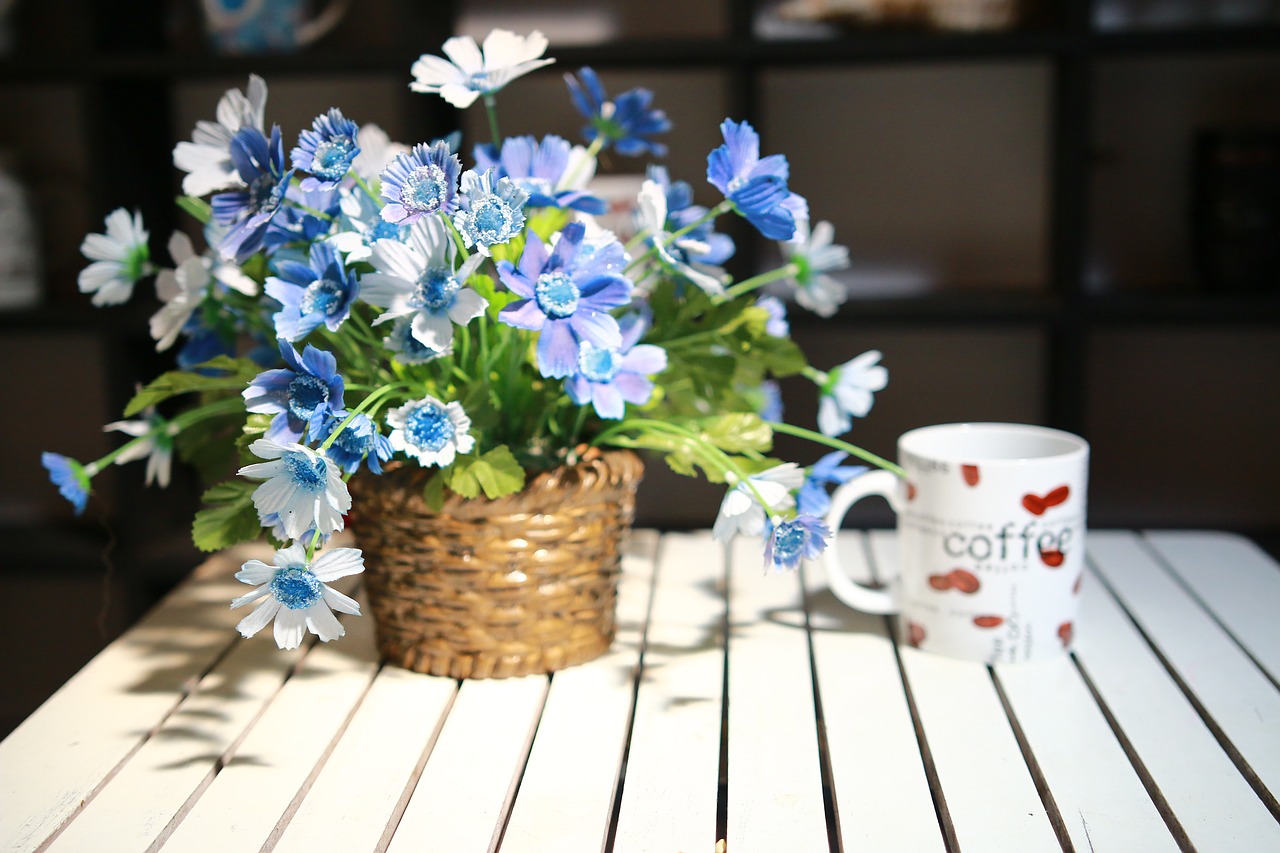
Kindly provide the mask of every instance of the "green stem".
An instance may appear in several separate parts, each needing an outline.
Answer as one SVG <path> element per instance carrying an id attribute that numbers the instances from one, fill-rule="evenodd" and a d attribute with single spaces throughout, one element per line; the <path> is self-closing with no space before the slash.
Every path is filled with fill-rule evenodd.
<path id="1" fill-rule="evenodd" d="M 90 477 L 94 476 L 110 465 L 127 450 L 153 438 L 158 432 L 166 432 L 172 437 L 198 422 L 221 414 L 244 410 L 244 400 L 239 397 L 229 397 L 184 412 L 172 419 L 162 421 L 154 428 L 142 435 L 136 436 L 93 462 L 83 466 Z"/>
<path id="2" fill-rule="evenodd" d="M 655 237 L 655 245 L 643 254 L 633 260 L 623 272 L 627 272 L 657 253 L 657 243 L 665 247 L 710 221 L 734 208 L 731 201 L 725 199 L 697 220 L 674 232 L 667 233 L 660 237 Z"/>
<path id="3" fill-rule="evenodd" d="M 792 262 L 769 272 L 760 274 L 737 283 L 725 290 L 724 299 L 730 300 L 746 294 L 765 285 L 781 279 L 797 276 L 799 270 L 798 266 Z"/>
<path id="4" fill-rule="evenodd" d="M 322 452 L 332 446 L 343 431 L 358 415 L 370 409 L 376 401 L 394 391 L 408 387 L 408 383 L 398 382 L 382 386 L 368 395 L 352 410 L 348 414 L 335 430 L 328 436 L 319 449 Z"/>
<path id="5" fill-rule="evenodd" d="M 303 211 L 309 215 L 325 221 L 332 221 L 336 218 L 331 215 L 318 210 L 295 200 L 289 199 L 287 203 Z"/>
<path id="6" fill-rule="evenodd" d="M 870 452 L 851 444 L 814 431 L 781 422 L 766 422 L 775 431 L 810 440 L 840 450 L 893 473 L 902 478 L 906 477 L 906 471 L 899 466 Z"/>
<path id="7" fill-rule="evenodd" d="M 492 94 L 485 94 L 483 100 L 487 115 L 493 145 L 500 153 L 502 140 L 499 130 L 496 111 L 496 97 Z"/>
<path id="8" fill-rule="evenodd" d="M 353 171 L 350 173 L 359 187 L 371 198 L 378 203 L 379 207 L 385 206 L 385 202 L 376 194 L 365 180 Z"/>
<path id="9" fill-rule="evenodd" d="M 565 189 L 573 187 L 585 165 L 598 155 L 605 141 L 603 135 L 598 134 L 586 150 L 586 155 L 576 163 L 573 171 L 562 177 L 559 183 L 559 188 Z"/>

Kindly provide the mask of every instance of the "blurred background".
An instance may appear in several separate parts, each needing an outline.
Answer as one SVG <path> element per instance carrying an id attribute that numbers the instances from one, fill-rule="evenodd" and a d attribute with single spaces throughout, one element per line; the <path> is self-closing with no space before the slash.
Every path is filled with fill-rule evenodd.
<path id="1" fill-rule="evenodd" d="M 891 458 L 898 433 L 926 423 L 985 419 L 1047 424 L 1081 433 L 1093 444 L 1090 514 L 1093 527 L 1209 527 L 1247 532 L 1275 552 L 1280 522 L 1280 5 L 1274 0 L 458 0 L 131 0 L 0 0 L 0 385 L 7 450 L 0 462 L 0 599 L 8 605 L 0 625 L 0 734 L 6 732 L 200 561 L 188 533 L 201 488 L 181 472 L 169 490 L 143 489 L 141 465 L 98 476 L 89 510 L 76 519 L 39 466 L 43 449 L 89 461 L 116 445 L 100 426 L 117 418 L 135 386 L 171 366 L 170 354 L 155 354 L 146 321 L 159 305 L 148 283 L 124 306 L 94 310 L 77 290 L 81 239 L 119 205 L 143 212 L 156 262 L 169 263 L 163 245 L 185 217 L 172 205 L 181 183 L 170 153 L 229 88 L 243 88 L 251 72 L 268 80 L 267 122 L 280 124 L 287 144 L 331 105 L 409 145 L 462 129 L 464 158 L 485 132 L 481 109 L 459 114 L 437 97 L 409 92 L 410 64 L 455 33 L 483 38 L 493 27 L 548 35 L 556 64 L 520 80 L 497 100 L 504 132 L 581 138 L 561 75 L 591 64 L 611 94 L 645 85 L 675 124 L 666 161 L 673 178 L 689 181 L 704 205 L 719 199 L 703 177 L 723 117 L 750 120 L 762 134 L 764 152 L 788 155 L 792 185 L 850 249 L 853 266 L 841 275 L 851 300 L 826 321 L 792 307 L 792 332 L 821 370 L 877 348 L 892 378 L 850 440 Z M 638 524 L 668 528 L 709 526 L 723 490 L 673 475 L 656 462 L 642 490 Z M 775 260 L 772 246 L 739 228 L 732 271 L 747 276 Z M 783 385 L 789 420 L 811 424 L 816 407 L 811 384 Z M 647 162 L 610 157 L 599 170 L 627 186 Z M 809 444 L 781 443 L 780 455 L 807 464 L 821 453 Z M 890 526 L 884 506 L 865 506 L 857 524 Z"/>

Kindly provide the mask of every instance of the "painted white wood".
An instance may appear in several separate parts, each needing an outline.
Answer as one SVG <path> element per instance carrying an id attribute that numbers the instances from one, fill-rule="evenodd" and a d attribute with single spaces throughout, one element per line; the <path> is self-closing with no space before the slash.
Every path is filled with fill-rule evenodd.
<path id="1" fill-rule="evenodd" d="M 588 665 L 569 667 L 553 675 L 539 726 L 501 846 L 502 853 L 544 853 L 548 851 L 588 851 L 604 849 L 631 716 L 634 678 L 638 667 L 653 578 L 657 541 L 650 533 L 636 533 L 629 539 L 618 590 L 617 634 L 609 652 Z"/>
<path id="2" fill-rule="evenodd" d="M 348 635 L 335 643 L 317 644 L 306 654 L 296 674 L 282 687 L 235 750 L 230 762 L 219 772 L 164 843 L 165 849 L 196 853 L 259 849 L 271 836 L 328 751 L 350 714 L 367 690 L 377 668 L 372 636 L 373 620 L 367 616 L 344 620 Z M 275 648 L 270 635 L 259 635 L 251 640 Z"/>
<path id="3" fill-rule="evenodd" d="M 1231 633 L 1276 680 L 1280 681 L 1280 589 L 1280 565 L 1254 543 L 1236 534 L 1204 531 L 1164 531 L 1148 533 L 1146 538 L 1162 557 L 1224 624 L 1229 626 Z"/>
<path id="4" fill-rule="evenodd" d="M 133 628 L 102 651 L 0 744 L 0 848 L 6 851 L 32 851 L 79 810 L 114 769 L 131 754 L 182 699 L 185 691 L 238 638 L 233 629 L 241 615 L 229 610 L 229 601 L 246 589 L 231 577 L 245 559 L 262 556 L 262 549 L 240 548 L 210 559 Z"/>
<path id="5" fill-rule="evenodd" d="M 631 741 L 613 853 L 636 853 L 710 850 L 715 838 L 724 657 L 722 623 L 725 613 L 725 551 L 708 533 L 669 534 L 662 537 L 644 658 L 644 668 L 637 695 Z"/>
<path id="6" fill-rule="evenodd" d="M 943 850 L 944 844 L 885 617 L 861 614 L 846 607 L 830 593 L 819 565 L 809 564 L 804 571 L 816 671 L 827 736 L 840 834 L 846 850 Z M 840 551 L 852 577 L 870 577 L 863 533 L 841 532 Z"/>
<path id="7" fill-rule="evenodd" d="M 406 792 L 421 756 L 429 747 L 457 690 L 456 680 L 419 674 L 393 666 L 382 668 L 343 735 L 273 849 L 274 853 L 344 853 L 376 850 Z"/>
<path id="8" fill-rule="evenodd" d="M 1142 636 L 1091 570 L 1084 579 L 1074 653 L 1192 844 L 1200 850 L 1280 850 L 1280 827 L 1244 780 Z M 1094 555 L 1103 534 L 1090 530 L 1090 553 Z"/>
<path id="9" fill-rule="evenodd" d="M 729 649 L 727 843 L 735 853 L 778 853 L 825 853 L 829 847 L 821 781 L 816 720 L 799 574 L 764 572 L 761 541 L 757 538 L 738 536 L 730 549 L 730 624 Z"/>
<path id="10" fill-rule="evenodd" d="M 1280 790 L 1280 692 L 1197 602 L 1188 595 L 1183 587 L 1157 562 L 1135 536 L 1117 532 L 1090 534 L 1089 550 L 1099 571 L 1107 578 L 1120 600 L 1270 791 Z"/>
<path id="11" fill-rule="evenodd" d="M 1031 851 L 1060 849 L 1058 842 L 986 665 L 953 659 L 907 647 L 899 651 L 960 848 L 966 851 Z M 870 535 L 872 560 L 896 573 L 896 539 L 890 531 L 872 531 Z"/>
<path id="12" fill-rule="evenodd" d="M 1177 851 L 1178 846 L 1071 659 L 1064 658 L 1028 664 L 1003 664 L 996 667 L 997 676 L 1076 850 Z"/>
<path id="13" fill-rule="evenodd" d="M 429 850 L 444 853 L 470 853 L 492 850 L 528 753 L 549 684 L 546 675 L 497 680 L 471 680 L 463 682 L 388 849 L 388 853 L 422 853 Z"/>

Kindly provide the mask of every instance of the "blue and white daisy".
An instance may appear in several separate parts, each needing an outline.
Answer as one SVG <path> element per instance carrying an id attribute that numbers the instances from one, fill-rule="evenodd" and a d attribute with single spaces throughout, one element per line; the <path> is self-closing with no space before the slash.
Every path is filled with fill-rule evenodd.
<path id="1" fill-rule="evenodd" d="M 420 144 L 407 153 L 397 156 L 381 173 L 381 196 L 386 202 L 380 214 L 388 222 L 408 225 L 425 215 L 437 213 L 450 216 L 457 208 L 457 189 L 462 163 L 445 142 L 437 141 L 430 145 Z"/>
<path id="2" fill-rule="evenodd" d="M 388 461 L 394 452 L 388 439 L 380 433 L 375 423 L 365 413 L 358 413 L 346 426 L 330 446 L 324 450 L 325 454 L 340 466 L 345 474 L 354 474 L 359 468 L 362 461 L 366 461 L 370 471 L 375 474 L 382 474 L 381 463 Z M 325 423 L 315 440 L 322 443 L 328 440 L 335 429 L 345 421 L 349 413 L 341 411 L 334 413 Z"/>
<path id="3" fill-rule="evenodd" d="M 292 164 L 295 170 L 309 174 L 301 182 L 300 187 L 305 191 L 334 188 L 346 177 L 360 151 L 357 140 L 358 130 L 356 123 L 344 117 L 339 109 L 331 107 L 328 112 L 315 118 L 311 129 L 300 132 L 297 146 L 291 152 Z"/>
<path id="4" fill-rule="evenodd" d="M 608 207 L 603 200 L 588 193 L 585 188 L 595 174 L 595 160 L 580 146 L 574 146 L 559 136 L 549 134 L 539 142 L 534 136 L 510 137 L 503 141 L 500 155 L 494 158 L 492 145 L 476 146 L 476 172 L 482 172 L 494 167 L 498 178 L 508 177 L 528 193 L 527 207 L 567 208 L 594 215 L 604 214 Z"/>
<path id="5" fill-rule="evenodd" d="M 124 208 L 118 208 L 105 217 L 105 234 L 93 233 L 86 236 L 79 250 L 92 263 L 79 273 L 78 284 L 80 292 L 93 294 L 91 301 L 95 306 L 121 304 L 131 297 L 134 286 L 141 278 L 152 272 L 148 244 L 149 233 L 144 227 L 140 212 L 135 212 L 131 215 Z"/>
<path id="6" fill-rule="evenodd" d="M 243 189 L 217 194 L 211 200 L 213 220 L 230 227 L 218 248 L 224 257 L 242 263 L 261 248 L 270 222 L 283 207 L 292 172 L 285 170 L 284 154 L 279 127 L 273 127 L 270 139 L 256 128 L 246 128 L 237 133 L 231 143 L 231 156 L 238 173 L 247 186 Z"/>
<path id="7" fill-rule="evenodd" d="M 852 419 L 865 417 L 871 409 L 874 401 L 873 394 L 887 386 L 888 373 L 886 368 L 878 364 L 881 354 L 878 350 L 872 350 L 830 370 L 820 380 L 821 389 L 819 398 L 818 427 L 823 434 L 834 437 L 848 432 L 852 426 Z"/>
<path id="8" fill-rule="evenodd" d="M 179 169 L 188 173 L 183 180 L 182 189 L 185 194 L 200 197 L 214 191 L 232 188 L 248 182 L 238 171 L 231 155 L 231 143 L 236 134 L 244 128 L 264 130 L 264 111 L 268 88 L 263 78 L 251 74 L 246 92 L 236 89 L 227 90 L 216 107 L 216 122 L 198 121 L 190 142 L 179 142 L 173 152 L 173 163 Z"/>
<path id="9" fill-rule="evenodd" d="M 415 80 L 410 85 L 412 91 L 439 95 L 452 105 L 461 109 L 468 107 L 481 95 L 489 96 L 499 91 L 512 80 L 555 61 L 549 58 L 541 58 L 548 45 L 547 39 L 538 30 L 525 37 L 506 30 L 495 29 L 485 39 L 481 48 L 471 36 L 452 37 L 443 44 L 443 51 L 449 60 L 431 55 L 422 55 L 410 68 Z"/>
<path id="10" fill-rule="evenodd" d="M 393 449 L 417 459 L 422 468 L 437 465 L 443 468 L 452 464 L 458 454 L 471 452 L 475 444 L 475 438 L 469 433 L 471 422 L 458 402 L 445 403 L 429 395 L 386 412 L 386 423 L 393 428 L 389 440 Z"/>
<path id="11" fill-rule="evenodd" d="M 387 239 L 404 242 L 409 232 L 409 226 L 388 221 L 381 217 L 382 205 L 362 189 L 357 188 L 341 193 L 340 204 L 342 228 L 326 240 L 343 254 L 348 264 L 368 260 L 372 252 L 372 246 L 379 240 Z"/>
<path id="12" fill-rule="evenodd" d="M 673 228 L 669 219 L 668 194 L 665 188 L 655 180 L 646 179 L 638 196 L 638 216 L 641 229 L 649 235 L 649 240 L 656 250 L 659 264 L 665 272 L 692 283 L 711 296 L 724 295 L 726 274 L 724 270 L 703 260 L 710 254 L 712 247 L 695 231 L 673 239 L 671 234 L 679 230 L 678 226 Z"/>
<path id="13" fill-rule="evenodd" d="M 316 242 L 311 245 L 308 264 L 287 260 L 277 262 L 277 275 L 267 278 L 264 286 L 265 292 L 281 304 L 281 309 L 272 316 L 277 336 L 287 341 L 297 341 L 305 337 L 322 324 L 331 332 L 336 332 L 350 315 L 351 308 L 360 292 L 360 285 L 354 271 L 347 270 L 340 255 L 331 242 Z"/>
<path id="14" fill-rule="evenodd" d="M 495 170 L 489 169 L 481 174 L 471 170 L 463 173 L 461 181 L 462 208 L 453 217 L 454 226 L 462 236 L 467 249 L 473 247 L 484 256 L 490 256 L 490 246 L 505 243 L 522 231 L 526 222 L 522 209 L 529 200 L 529 193 L 509 178 L 497 178 Z"/>
<path id="15" fill-rule="evenodd" d="M 826 454 L 810 467 L 809 472 L 797 496 L 797 508 L 800 514 L 820 517 L 825 516 L 831 504 L 830 496 L 826 489 L 828 485 L 840 485 L 866 471 L 867 466 L 848 466 L 840 464 L 849 456 L 845 451 L 833 451 Z"/>
<path id="16" fill-rule="evenodd" d="M 759 156 L 759 136 L 750 124 L 726 119 L 720 126 L 725 143 L 708 154 L 707 178 L 763 236 L 775 240 L 790 240 L 794 235 L 798 220 L 808 219 L 808 210 L 803 198 L 788 190 L 789 165 L 784 155 Z"/>
<path id="17" fill-rule="evenodd" d="M 771 520 L 765 539 L 765 549 L 764 553 L 766 570 L 772 568 L 776 571 L 795 570 L 803 559 L 816 559 L 826 549 L 831 532 L 825 522 L 813 516 L 800 515 L 791 520 Z"/>
<path id="18" fill-rule="evenodd" d="M 646 329 L 646 325 L 639 315 L 633 314 L 621 321 L 622 342 L 619 347 L 600 347 L 583 340 L 579 345 L 577 371 L 565 381 L 565 390 L 572 401 L 579 405 L 591 403 L 598 416 L 607 419 L 622 419 L 626 402 L 642 406 L 652 398 L 654 384 L 650 377 L 665 370 L 667 365 L 667 352 L 659 346 L 637 343 Z"/>
<path id="19" fill-rule="evenodd" d="M 406 364 L 422 364 L 453 354 L 452 344 L 442 349 L 430 347 L 418 340 L 413 334 L 411 317 L 402 317 L 395 321 L 389 334 L 383 340 L 383 344 L 392 354 L 393 360 Z"/>
<path id="20" fill-rule="evenodd" d="M 785 281 L 794 287 L 794 298 L 799 305 L 823 317 L 831 317 L 847 298 L 846 287 L 826 274 L 831 271 L 848 268 L 850 264 L 848 248 L 833 243 L 834 229 L 830 222 L 822 221 L 810 231 L 808 222 L 800 221 L 792 240 L 780 244 L 785 260 L 797 267 L 796 275 Z"/>
<path id="21" fill-rule="evenodd" d="M 42 465 L 47 469 L 51 482 L 59 488 L 59 493 L 73 505 L 76 515 L 82 514 L 86 506 L 91 491 L 90 480 L 98 471 L 96 464 L 83 465 L 76 460 L 57 453 L 45 452 L 41 456 Z"/>
<path id="22" fill-rule="evenodd" d="M 306 260 L 306 248 L 311 244 L 328 236 L 340 214 L 339 205 L 342 193 L 340 188 L 303 190 L 300 184 L 290 183 L 284 194 L 285 203 L 271 219 L 267 227 L 262 243 L 262 250 L 277 262 L 282 258 L 302 262 Z"/>
<path id="23" fill-rule="evenodd" d="M 297 443 L 283 444 L 265 438 L 256 440 L 248 447 L 252 453 L 265 461 L 244 466 L 237 473 L 242 476 L 266 480 L 253 492 L 252 499 L 261 518 L 276 512 L 287 538 L 298 539 L 309 530 L 318 530 L 322 535 L 344 529 L 344 516 L 351 506 L 351 498 L 339 466 L 308 447 Z"/>
<path id="24" fill-rule="evenodd" d="M 730 486 L 723 500 L 713 527 L 713 537 L 726 544 L 738 533 L 754 536 L 762 535 L 769 516 L 790 510 L 795 506 L 794 492 L 803 484 L 805 472 L 795 464 L 787 462 L 748 476 L 745 481 L 738 481 L 731 475 L 729 479 Z"/>
<path id="25" fill-rule="evenodd" d="M 645 88 L 634 88 L 610 100 L 598 76 L 592 68 L 584 66 L 580 69 L 576 78 L 569 73 L 564 76 L 574 107 L 591 123 L 582 129 L 584 137 L 590 143 L 598 139 L 601 151 L 611 147 L 623 156 L 640 156 L 648 152 L 658 157 L 664 157 L 667 151 L 666 146 L 653 140 L 654 135 L 669 131 L 673 126 L 663 110 L 651 108 L 653 93 Z"/>
<path id="26" fill-rule="evenodd" d="M 532 230 L 526 235 L 526 242 L 518 267 L 505 260 L 497 265 L 501 280 L 511 291 L 522 298 L 503 307 L 499 315 L 500 321 L 515 327 L 540 332 L 537 349 L 538 367 L 543 376 L 562 379 L 579 368 L 579 341 L 587 341 L 599 348 L 619 348 L 623 344 L 618 322 L 609 312 L 628 303 L 632 293 L 632 282 L 612 269 L 612 253 L 599 250 L 580 260 L 579 251 L 584 235 L 584 225 L 575 222 L 565 226 L 551 252 Z"/>
<path id="27" fill-rule="evenodd" d="M 432 217 L 417 221 L 410 228 L 406 244 L 386 239 L 375 243 L 369 260 L 377 271 L 361 276 L 361 297 L 366 303 L 385 309 L 373 325 L 407 317 L 411 319 L 412 334 L 423 345 L 438 352 L 447 349 L 453 340 L 455 323 L 465 325 L 485 311 L 488 302 L 472 289 L 463 285 L 484 259 L 478 254 L 472 255 L 455 269 L 457 249 L 440 218 Z"/>
<path id="28" fill-rule="evenodd" d="M 282 339 L 279 343 L 279 351 L 287 367 L 263 371 L 242 392 L 248 412 L 274 415 L 265 435 L 270 440 L 298 442 L 306 434 L 313 442 L 327 418 L 343 410 L 344 380 L 338 372 L 335 356 L 307 344 L 301 357 L 288 342 Z"/>
<path id="29" fill-rule="evenodd" d="M 257 600 L 266 598 L 237 625 L 237 630 L 246 638 L 253 636 L 274 620 L 274 637 L 280 649 L 298 648 L 308 630 L 326 642 L 342 637 L 346 631 L 332 610 L 359 616 L 361 607 L 355 600 L 329 586 L 330 582 L 362 572 L 364 568 L 362 552 L 353 548 L 339 548 L 323 553 L 308 564 L 305 547 L 299 542 L 275 552 L 272 566 L 256 559 L 244 563 L 234 577 L 243 583 L 258 586 L 255 590 L 232 601 L 231 608 L 235 609 Z"/>
<path id="30" fill-rule="evenodd" d="M 171 480 L 173 439 L 178 430 L 168 421 L 149 409 L 145 418 L 113 422 L 104 426 L 103 431 L 118 431 L 135 438 L 146 437 L 119 453 L 114 460 L 116 465 L 122 465 L 146 458 L 145 482 L 149 487 L 153 482 L 165 489 Z"/>

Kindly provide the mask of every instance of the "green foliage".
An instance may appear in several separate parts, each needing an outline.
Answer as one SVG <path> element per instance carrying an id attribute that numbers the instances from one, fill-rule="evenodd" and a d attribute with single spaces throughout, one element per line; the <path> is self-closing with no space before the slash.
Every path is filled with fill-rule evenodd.
<path id="1" fill-rule="evenodd" d="M 200 198 L 188 195 L 177 197 L 176 202 L 177 206 L 202 224 L 206 225 L 212 220 L 212 209 L 209 203 Z"/>
<path id="2" fill-rule="evenodd" d="M 130 417 L 173 396 L 196 392 L 242 390 L 260 371 L 260 367 L 250 359 L 219 356 L 199 365 L 191 371 L 177 370 L 164 373 L 139 391 L 128 403 L 124 412 L 125 417 Z M 216 371 L 216 375 L 205 375 L 194 370 Z"/>
<path id="3" fill-rule="evenodd" d="M 257 512 L 253 504 L 252 495 L 259 484 L 241 480 L 233 480 L 216 485 L 205 492 L 201 499 L 210 505 L 196 513 L 192 530 L 194 544 L 202 551 L 211 552 L 221 550 L 258 537 L 262 531 Z"/>
<path id="4" fill-rule="evenodd" d="M 524 486 L 525 473 L 506 445 L 501 445 L 480 456 L 473 455 L 459 456 L 454 463 L 442 472 L 450 489 L 465 498 L 476 498 L 482 491 L 490 500 L 517 492 Z"/>

